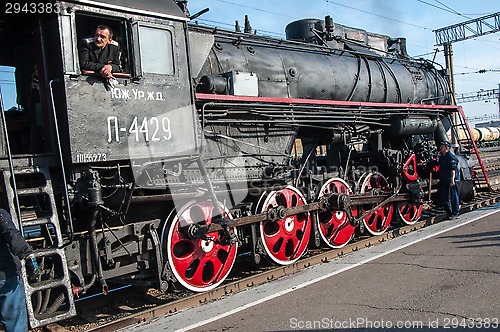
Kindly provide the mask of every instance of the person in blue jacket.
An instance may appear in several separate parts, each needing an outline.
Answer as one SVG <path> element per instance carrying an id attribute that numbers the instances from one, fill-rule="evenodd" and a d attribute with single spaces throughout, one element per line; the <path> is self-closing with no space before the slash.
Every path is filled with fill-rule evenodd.
<path id="1" fill-rule="evenodd" d="M 458 217 L 459 213 L 459 203 L 458 184 L 460 177 L 458 166 L 459 162 L 455 155 L 451 151 L 451 144 L 445 140 L 444 142 L 440 142 L 439 150 L 440 154 L 439 161 L 431 161 L 431 165 L 439 165 L 440 192 L 443 206 L 448 219 L 454 219 Z"/>
<path id="2" fill-rule="evenodd" d="M 41 271 L 31 248 L 19 231 L 15 226 L 9 213 L 3 209 L 0 209 L 0 323 L 6 332 L 19 332 L 28 330 L 27 310 L 23 284 L 20 275 L 21 265 L 20 260 L 27 259 L 27 266 L 31 274 L 37 274 Z"/>

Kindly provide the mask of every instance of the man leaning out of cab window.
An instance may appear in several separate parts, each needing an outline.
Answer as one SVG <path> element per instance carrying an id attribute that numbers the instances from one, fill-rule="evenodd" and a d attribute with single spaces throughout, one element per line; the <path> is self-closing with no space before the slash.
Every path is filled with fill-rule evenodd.
<path id="1" fill-rule="evenodd" d="M 79 52 L 80 66 L 81 70 L 89 70 L 99 74 L 104 78 L 109 79 L 113 78 L 112 72 L 121 72 L 120 63 L 120 48 L 118 43 L 112 39 L 113 37 L 113 31 L 107 26 L 103 25 L 99 25 L 96 30 L 94 36 L 85 38 L 79 43 Z"/>

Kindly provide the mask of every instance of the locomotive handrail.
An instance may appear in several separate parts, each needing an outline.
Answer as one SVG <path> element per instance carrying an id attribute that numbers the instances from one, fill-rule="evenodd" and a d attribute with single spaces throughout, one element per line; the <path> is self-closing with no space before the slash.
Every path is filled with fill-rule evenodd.
<path id="1" fill-rule="evenodd" d="M 355 107 L 378 108 L 382 107 L 386 108 L 413 109 L 430 109 L 434 110 L 439 109 L 450 111 L 457 111 L 458 106 L 454 105 L 428 105 L 422 104 L 400 103 L 363 102 L 353 101 L 331 100 L 306 99 L 296 98 L 286 98 L 264 97 L 242 96 L 215 94 L 196 93 L 196 99 L 201 101 L 224 102 L 232 101 L 233 102 L 259 102 L 268 104 L 271 103 L 297 105 L 316 105 L 342 107 Z"/>
<path id="2" fill-rule="evenodd" d="M 49 83 L 49 88 L 51 105 L 54 121 L 57 150 L 61 169 L 63 185 L 64 198 L 67 208 L 67 212 L 69 232 L 69 239 L 67 243 L 61 245 L 61 249 L 62 248 L 70 244 L 74 241 L 74 232 L 72 215 L 70 206 L 70 202 L 64 164 L 62 153 L 62 149 L 57 120 L 57 116 L 55 106 L 53 87 L 53 83 L 57 81 L 52 79 Z"/>
<path id="3" fill-rule="evenodd" d="M 12 156 L 10 147 L 10 143 L 8 133 L 6 120 L 4 112 L 3 100 L 2 95 L 1 86 L 0 89 L 0 109 L 2 122 L 3 126 L 2 127 L 3 133 L 5 137 L 9 167 L 9 171 L 11 175 L 12 185 L 12 189 L 14 193 L 16 211 L 18 224 L 18 228 L 24 238 L 24 231 L 22 225 L 22 219 L 20 206 L 19 199 L 17 191 L 17 187 L 14 173 L 14 169 Z"/>
<path id="4" fill-rule="evenodd" d="M 311 111 L 322 112 L 333 110 L 338 111 L 344 111 L 350 113 L 345 115 L 336 113 L 314 113 L 315 117 L 327 114 L 328 117 L 335 116 L 339 117 L 343 120 L 347 117 L 373 116 L 374 114 L 381 115 L 388 117 L 392 115 L 411 115 L 411 111 L 418 110 L 420 115 L 436 116 L 440 114 L 435 111 L 441 111 L 443 116 L 456 111 L 456 108 L 444 108 L 438 107 L 430 108 L 418 106 L 430 106 L 419 104 L 407 104 L 398 107 L 389 105 L 388 107 L 371 107 L 371 105 L 348 105 L 326 104 L 314 103 L 316 104 L 300 103 L 294 103 L 287 98 L 273 103 L 268 103 L 264 100 L 254 100 L 255 97 L 246 97 L 244 98 L 252 98 L 252 100 L 243 100 L 239 101 L 214 100 L 206 102 L 206 99 L 199 99 L 198 102 L 204 102 L 204 112 L 207 107 L 212 107 L 210 110 L 211 114 L 210 121 L 216 116 L 226 116 L 230 113 L 234 114 L 238 111 L 251 112 L 262 115 L 264 115 L 252 109 L 252 111 L 248 110 L 249 102 L 253 108 L 265 109 L 271 116 L 291 116 L 295 118 L 299 115 L 304 115 L 311 114 Z M 218 109 L 222 107 L 229 108 L 234 108 L 229 111 L 225 109 Z M 256 97 L 260 99 L 265 97 Z M 290 113 L 283 113 L 285 111 Z"/>

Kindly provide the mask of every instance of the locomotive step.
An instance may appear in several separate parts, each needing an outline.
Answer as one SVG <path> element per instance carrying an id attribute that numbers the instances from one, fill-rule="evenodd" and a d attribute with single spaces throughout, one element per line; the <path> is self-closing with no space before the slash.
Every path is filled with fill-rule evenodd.
<path id="1" fill-rule="evenodd" d="M 24 227 L 31 226 L 35 226 L 49 224 L 53 224 L 51 217 L 42 217 L 38 218 L 25 221 L 24 222 L 24 219 L 22 223 Z"/>
<path id="2" fill-rule="evenodd" d="M 53 279 L 43 280 L 38 282 L 30 283 L 29 286 L 30 293 L 34 293 L 38 291 L 46 290 L 48 288 L 55 288 L 63 286 L 63 287 L 67 288 L 66 282 L 68 282 L 63 278 L 61 279 Z"/>
<path id="3" fill-rule="evenodd" d="M 64 253 L 64 249 L 50 248 L 48 249 L 37 249 L 33 251 L 34 255 L 38 258 L 38 257 L 53 256 L 57 255 L 61 256 L 65 256 Z"/>
<path id="4" fill-rule="evenodd" d="M 42 187 L 28 188 L 17 189 L 18 195 L 23 196 L 34 195 L 47 193 L 46 186 Z"/>
<path id="5" fill-rule="evenodd" d="M 15 175 L 32 174 L 38 173 L 42 173 L 38 167 L 34 168 L 33 167 L 29 167 L 27 168 L 15 169 L 14 172 Z"/>

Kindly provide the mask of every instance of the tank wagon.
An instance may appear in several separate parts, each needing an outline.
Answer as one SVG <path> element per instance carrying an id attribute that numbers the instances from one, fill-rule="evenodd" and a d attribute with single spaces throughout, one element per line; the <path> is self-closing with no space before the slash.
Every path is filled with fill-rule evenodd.
<path id="1" fill-rule="evenodd" d="M 446 119 L 459 109 L 449 103 L 449 90 L 444 73 L 428 61 L 413 59 L 407 55 L 404 41 L 320 19 L 302 20 L 288 24 L 286 41 L 252 35 L 248 21 L 243 33 L 190 25 L 185 1 L 72 0 L 48 2 L 34 8 L 20 4 L 0 15 L 0 42 L 13 46 L 0 51 L 0 65 L 15 69 L 18 110 L 3 111 L 0 154 L 2 206 L 7 208 L 32 246 L 43 273 L 37 280 L 29 279 L 23 271 L 31 327 L 41 326 L 76 315 L 75 299 L 97 288 L 106 294 L 111 285 L 123 284 L 157 288 L 166 291 L 177 284 L 196 292 L 211 290 L 225 281 L 237 257 L 258 264 L 264 259 L 279 265 L 293 264 L 312 246 L 344 247 L 357 233 L 382 234 L 393 223 L 413 224 L 421 217 L 424 200 L 434 184 L 424 162 L 437 154 L 436 142 L 446 140 Z M 107 82 L 94 73 L 81 70 L 77 50 L 78 41 L 93 34 L 96 25 L 109 25 L 121 49 L 121 73 L 115 73 L 116 82 Z M 464 183 L 472 183 L 469 161 L 464 156 L 460 172 Z"/>
<path id="2" fill-rule="evenodd" d="M 482 127 L 470 128 L 470 136 L 476 143 L 479 148 L 485 148 L 498 146 L 500 141 L 500 127 L 487 126 L 489 127 Z M 465 130 L 461 128 L 456 130 L 456 139 L 461 140 L 467 139 L 468 136 Z M 451 138 L 451 132 L 448 132 L 447 135 L 450 140 Z"/>

